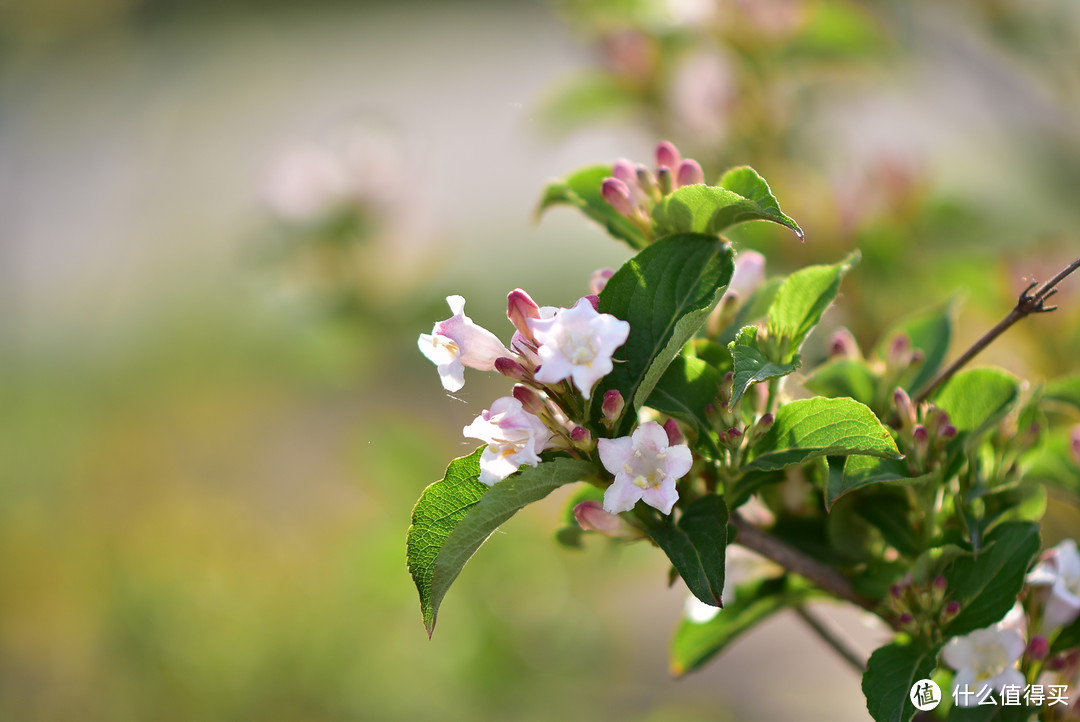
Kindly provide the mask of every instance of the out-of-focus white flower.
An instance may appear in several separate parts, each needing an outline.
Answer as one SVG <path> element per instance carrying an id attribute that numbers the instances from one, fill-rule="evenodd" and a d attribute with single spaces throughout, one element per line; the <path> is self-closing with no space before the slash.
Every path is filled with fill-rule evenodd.
<path id="1" fill-rule="evenodd" d="M 464 366 L 481 370 L 493 370 L 496 358 L 513 356 L 494 334 L 473 322 L 464 312 L 465 298 L 453 294 L 446 299 L 454 315 L 449 319 L 436 323 L 431 334 L 420 334 L 417 346 L 427 358 L 437 365 L 440 378 L 445 389 L 452 392 L 458 391 L 464 384 Z"/>
<path id="2" fill-rule="evenodd" d="M 730 114 L 737 100 L 738 88 L 732 61 L 724 54 L 717 50 L 701 50 L 686 57 L 677 66 L 670 88 L 670 105 L 677 121 L 689 134 L 705 143 L 712 143 L 722 138 L 727 130 Z"/>
<path id="3" fill-rule="evenodd" d="M 551 437 L 551 433 L 540 418 L 524 410 L 521 402 L 513 397 L 501 397 L 462 430 L 465 437 L 483 440 L 487 445 L 481 455 L 479 481 L 490 486 L 514 473 L 523 465 L 536 466 L 540 461 L 539 455 L 546 447 Z"/>
<path id="4" fill-rule="evenodd" d="M 612 355 L 617 348 L 626 342 L 630 329 L 629 324 L 609 314 L 598 314 L 588 298 L 581 298 L 572 309 L 558 309 L 551 318 L 529 319 L 529 324 L 539 345 L 538 352 L 541 365 L 535 376 L 540 383 L 551 384 L 570 378 L 586 399 L 590 398 L 592 389 L 598 381 L 613 370 Z"/>
<path id="5" fill-rule="evenodd" d="M 691 452 L 686 445 L 670 445 L 667 433 L 657 422 L 648 422 L 638 427 L 631 436 L 598 440 L 598 451 L 604 467 L 615 476 L 614 482 L 605 492 L 603 506 L 606 511 L 613 514 L 628 511 L 640 500 L 666 514 L 670 514 L 674 504 L 679 499 L 675 481 L 689 472 L 693 462 Z"/>
<path id="6" fill-rule="evenodd" d="M 323 215 L 347 201 L 350 194 L 350 181 L 347 169 L 338 157 L 324 148 L 314 145 L 297 145 L 281 154 L 272 164 L 267 174 L 263 191 L 266 202 L 275 213 L 284 218 L 296 221 L 308 221 Z"/>
<path id="7" fill-rule="evenodd" d="M 975 631 L 967 635 L 951 639 L 944 647 L 943 658 L 957 673 L 954 679 L 954 686 L 976 693 L 987 684 L 1000 694 L 1006 685 L 1016 685 L 1022 688 L 1025 684 L 1025 677 L 1015 665 L 1022 655 L 1026 646 L 1023 635 L 1017 628 L 1000 624 Z M 975 694 L 967 695 L 957 695 L 958 703 L 962 706 L 976 705 L 978 701 Z"/>
<path id="8" fill-rule="evenodd" d="M 1027 576 L 1028 585 L 1050 587 L 1046 597 L 1042 620 L 1042 632 L 1050 633 L 1073 622 L 1080 614 L 1080 556 L 1075 540 L 1066 539 L 1044 553 L 1040 561 Z"/>
<path id="9" fill-rule="evenodd" d="M 741 299 L 747 299 L 765 280 L 765 256 L 753 250 L 745 250 L 739 252 L 735 260 L 734 270 L 725 295 L 735 294 Z"/>

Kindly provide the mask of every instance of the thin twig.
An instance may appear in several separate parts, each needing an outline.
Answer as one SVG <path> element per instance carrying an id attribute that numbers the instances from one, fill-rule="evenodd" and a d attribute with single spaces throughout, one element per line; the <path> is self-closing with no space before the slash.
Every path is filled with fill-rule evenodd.
<path id="1" fill-rule="evenodd" d="M 1013 309 L 995 326 L 978 340 L 962 355 L 927 387 L 919 392 L 915 400 L 917 404 L 926 400 L 946 381 L 1016 322 L 1032 314 L 1049 312 L 1055 310 L 1056 306 L 1047 307 L 1043 305 L 1046 300 L 1057 292 L 1056 286 L 1080 267 L 1079 257 L 1032 294 L 1028 294 L 1038 283 L 1033 283 L 1022 293 Z"/>
<path id="2" fill-rule="evenodd" d="M 866 667 L 865 661 L 849 647 L 845 641 L 841 639 L 804 605 L 794 607 L 795 614 L 809 627 L 841 657 L 861 676 L 865 671 Z"/>
<path id="3" fill-rule="evenodd" d="M 737 512 L 733 512 L 730 519 L 732 524 L 738 529 L 738 535 L 734 542 L 767 558 L 788 570 L 804 577 L 819 587 L 835 596 L 851 602 L 863 608 L 876 613 L 876 606 L 874 602 L 858 594 L 848 579 L 834 569 L 804 554 L 785 542 L 751 524 Z"/>

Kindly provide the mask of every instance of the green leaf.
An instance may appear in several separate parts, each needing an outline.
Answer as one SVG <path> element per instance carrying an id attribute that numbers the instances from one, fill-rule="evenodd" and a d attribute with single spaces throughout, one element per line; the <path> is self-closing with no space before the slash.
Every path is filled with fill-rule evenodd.
<path id="1" fill-rule="evenodd" d="M 934 398 L 933 403 L 948 413 L 950 421 L 959 431 L 957 439 L 962 439 L 966 448 L 983 433 L 998 423 L 1008 412 L 1016 401 L 1019 393 L 1019 382 L 1014 376 L 1000 369 L 992 368 L 978 368 L 959 372 L 948 381 Z"/>
<path id="2" fill-rule="evenodd" d="M 784 481 L 787 475 L 781 470 L 772 470 L 764 471 L 757 469 L 752 469 L 744 472 L 736 482 L 726 497 L 731 508 L 738 508 L 760 489 L 768 485 Z"/>
<path id="3" fill-rule="evenodd" d="M 748 221 L 769 220 L 791 228 L 801 240 L 804 234 L 796 223 L 782 212 L 766 181 L 751 168 L 745 166 L 729 170 L 719 181 L 719 187 L 700 184 L 677 189 L 657 203 L 652 212 L 654 234 L 660 237 L 672 234 L 689 232 L 718 235 L 731 226 Z"/>
<path id="4" fill-rule="evenodd" d="M 1040 549 L 1039 528 L 1036 523 L 1015 521 L 1000 524 L 987 535 L 984 547 L 973 556 L 956 558 L 945 572 L 949 599 L 961 602 L 960 614 L 947 625 L 948 636 L 962 635 L 1000 621 L 1013 605 L 1021 589 L 1028 567 Z"/>
<path id="5" fill-rule="evenodd" d="M 862 359 L 837 358 L 818 367 L 803 382 L 803 387 L 816 394 L 832 398 L 847 397 L 869 406 L 873 406 L 879 378 Z"/>
<path id="6" fill-rule="evenodd" d="M 903 461 L 896 459 L 883 459 L 866 456 L 848 456 L 843 466 L 842 474 L 830 474 L 825 500 L 827 510 L 837 499 L 850 492 L 871 485 L 886 482 L 897 482 L 907 484 L 919 483 L 932 478 L 932 474 L 912 477 Z"/>
<path id="7" fill-rule="evenodd" d="M 684 510 L 677 523 L 669 516 L 645 530 L 665 553 L 692 593 L 705 604 L 722 607 L 722 593 L 724 582 L 724 566 L 727 541 L 728 511 L 721 496 L 709 495 L 695 500 Z"/>
<path id="8" fill-rule="evenodd" d="M 414 509 L 407 537 L 407 553 L 408 567 L 419 592 L 424 623 L 430 637 L 433 631 L 441 601 L 465 564 L 496 528 L 524 506 L 543 498 L 559 486 L 581 480 L 597 472 L 589 462 L 566 458 L 560 458 L 527 468 L 490 487 L 478 482 L 481 447 L 468 456 L 454 460 L 448 467 L 444 479 L 433 484 L 424 491 Z"/>
<path id="9" fill-rule="evenodd" d="M 729 407 L 733 409 L 751 384 L 787 375 L 801 367 L 801 358 L 797 353 L 790 363 L 778 363 L 768 359 L 756 340 L 758 328 L 754 326 L 747 326 L 741 330 L 737 337 L 729 346 L 734 362 L 733 389 Z"/>
<path id="10" fill-rule="evenodd" d="M 763 438 L 753 446 L 754 458 L 747 468 L 767 470 L 782 468 L 823 456 L 867 455 L 888 458 L 899 458 L 900 454 L 888 431 L 868 407 L 848 398 L 831 399 L 816 397 L 787 403 L 778 410 L 774 424 Z"/>
<path id="11" fill-rule="evenodd" d="M 708 621 L 696 622 L 684 616 L 672 637 L 670 651 L 670 668 L 673 675 L 680 676 L 701 668 L 740 635 L 777 612 L 806 602 L 822 594 L 802 578 L 792 575 L 778 577 L 756 580 L 736 587 L 733 595 L 734 599 Z"/>
<path id="12" fill-rule="evenodd" d="M 538 114 L 542 125 L 558 134 L 566 134 L 584 124 L 622 118 L 640 109 L 643 98 L 631 85 L 619 82 L 612 74 L 604 72 L 587 72 L 581 70 L 559 82 L 541 101 Z"/>
<path id="13" fill-rule="evenodd" d="M 862 679 L 862 690 L 866 698 L 868 711 L 876 722 L 908 722 L 916 711 L 909 697 L 912 686 L 921 679 L 929 678 L 936 665 L 936 658 L 940 647 L 924 650 L 913 644 L 903 645 L 895 642 L 879 648 L 871 655 Z"/>
<path id="14" fill-rule="evenodd" d="M 1053 641 L 1050 651 L 1051 656 L 1069 649 L 1080 646 L 1080 616 L 1071 623 L 1062 629 Z"/>
<path id="15" fill-rule="evenodd" d="M 841 280 L 858 262 L 860 257 L 858 251 L 854 251 L 842 261 L 833 265 L 809 266 L 790 275 L 781 285 L 769 310 L 768 331 L 773 338 L 783 339 L 786 355 L 796 352 L 811 330 L 817 325 L 825 311 L 837 296 Z"/>
<path id="16" fill-rule="evenodd" d="M 899 333 L 904 333 L 910 338 L 912 348 L 919 349 L 923 352 L 924 358 L 915 375 L 901 385 L 909 392 L 919 390 L 935 378 L 944 361 L 951 342 L 953 303 L 951 302 L 944 306 L 920 313 L 903 320 L 889 331 L 883 338 L 878 348 L 879 357 L 888 358 L 888 344 Z"/>
<path id="17" fill-rule="evenodd" d="M 1080 374 L 1062 377 L 1049 381 L 1044 388 L 1042 396 L 1043 399 L 1057 402 L 1071 406 L 1075 410 L 1080 411 Z"/>
<path id="18" fill-rule="evenodd" d="M 628 219 L 616 211 L 602 196 L 601 191 L 603 180 L 612 175 L 612 165 L 594 165 L 579 170 L 562 180 L 554 181 L 547 186 L 535 213 L 537 219 L 550 207 L 558 205 L 568 205 L 578 208 L 589 218 L 601 224 L 614 237 L 624 241 L 634 249 L 641 249 L 648 245 L 649 239 Z"/>
<path id="19" fill-rule="evenodd" d="M 616 351 L 614 369 L 594 391 L 593 418 L 597 418 L 604 393 L 611 388 L 618 389 L 627 401 L 621 424 L 615 428 L 625 432 L 648 397 L 682 347 L 704 323 L 729 282 L 733 271 L 733 251 L 729 245 L 715 237 L 687 234 L 663 238 L 627 261 L 609 280 L 599 297 L 599 310 L 629 322 L 630 330 L 627 342 Z"/>
<path id="20" fill-rule="evenodd" d="M 723 377 L 715 368 L 701 359 L 677 355 L 650 394 L 645 405 L 660 412 L 676 418 L 692 426 L 698 434 L 699 442 L 707 446 L 715 458 L 719 458 L 720 452 L 710 434 L 710 425 L 706 417 L 706 408 L 716 400 Z"/>
<path id="21" fill-rule="evenodd" d="M 911 524 L 909 515 L 910 507 L 907 495 L 901 488 L 882 488 L 871 494 L 866 494 L 856 498 L 856 512 L 864 519 L 880 531 L 884 539 L 901 554 L 907 556 L 915 556 L 920 553 L 920 540 L 918 534 Z M 866 457 L 848 457 L 849 459 Z"/>

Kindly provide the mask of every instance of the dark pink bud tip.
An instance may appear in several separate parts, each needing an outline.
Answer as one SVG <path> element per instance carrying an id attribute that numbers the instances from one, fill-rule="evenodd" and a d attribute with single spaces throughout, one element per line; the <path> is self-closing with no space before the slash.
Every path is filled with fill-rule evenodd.
<path id="1" fill-rule="evenodd" d="M 726 435 L 729 440 L 735 440 L 740 438 L 744 434 L 741 430 L 736 427 L 733 427 L 727 430 Z"/>
<path id="2" fill-rule="evenodd" d="M 591 435 L 588 430 L 580 426 L 576 426 L 571 432 L 570 437 L 573 442 L 578 443 L 586 442 L 591 439 Z"/>
<path id="3" fill-rule="evenodd" d="M 668 419 L 664 424 L 663 428 L 667 434 L 669 445 L 673 446 L 683 444 L 685 439 L 677 422 L 673 419 Z"/>
<path id="4" fill-rule="evenodd" d="M 629 188 L 625 183 L 617 178 L 610 177 L 603 180 L 601 191 L 603 199 L 623 216 L 631 216 L 634 211 Z"/>
<path id="5" fill-rule="evenodd" d="M 1045 660 L 1049 654 L 1050 646 L 1047 637 L 1043 635 L 1036 635 L 1031 638 L 1026 651 L 1027 656 L 1033 660 Z"/>
<path id="6" fill-rule="evenodd" d="M 677 186 L 681 187 L 689 185 L 704 184 L 705 180 L 703 170 L 696 160 L 688 159 L 682 161 L 679 165 L 676 178 Z"/>
<path id="7" fill-rule="evenodd" d="M 927 442 L 929 438 L 929 433 L 925 426 L 919 424 L 914 427 L 913 434 L 914 441 L 917 443 L 922 444 Z"/>
<path id="8" fill-rule="evenodd" d="M 625 404 L 624 400 L 620 392 L 616 388 L 605 392 L 602 404 L 602 411 L 605 418 L 609 421 L 614 421 L 620 417 Z"/>
<path id="9" fill-rule="evenodd" d="M 528 375 L 522 365 L 513 359 L 506 357 L 498 357 L 494 363 L 495 369 L 501 374 L 515 381 L 523 381 L 527 379 Z"/>
<path id="10" fill-rule="evenodd" d="M 890 595 L 895 599 L 900 599 L 903 593 L 903 589 L 900 585 L 896 584 L 890 588 Z"/>
<path id="11" fill-rule="evenodd" d="M 957 431 L 956 427 L 951 424 L 947 424 L 941 428 L 939 432 L 939 436 L 944 439 L 952 439 L 957 435 Z"/>
<path id="12" fill-rule="evenodd" d="M 673 144 L 668 141 L 660 141 L 657 146 L 655 152 L 656 160 L 656 165 L 658 170 L 662 168 L 674 169 L 679 165 L 681 157 L 679 152 Z"/>
<path id="13" fill-rule="evenodd" d="M 934 588 L 940 591 L 944 591 L 947 587 L 947 581 L 945 577 L 941 575 L 935 577 L 932 583 Z"/>
<path id="14" fill-rule="evenodd" d="M 951 601 L 946 604 L 944 612 L 948 617 L 953 617 L 960 613 L 961 606 L 958 601 Z"/>
<path id="15" fill-rule="evenodd" d="M 898 619 L 898 623 L 902 626 L 908 626 L 914 623 L 914 617 L 909 613 L 902 613 Z"/>
<path id="16" fill-rule="evenodd" d="M 520 402 L 525 410 L 535 415 L 540 413 L 544 405 L 542 400 L 536 392 L 529 388 L 520 385 L 514 387 L 511 394 Z"/>
<path id="17" fill-rule="evenodd" d="M 599 311 L 599 299 L 597 295 L 590 295 L 592 294 L 582 297 L 589 301 L 594 311 Z"/>

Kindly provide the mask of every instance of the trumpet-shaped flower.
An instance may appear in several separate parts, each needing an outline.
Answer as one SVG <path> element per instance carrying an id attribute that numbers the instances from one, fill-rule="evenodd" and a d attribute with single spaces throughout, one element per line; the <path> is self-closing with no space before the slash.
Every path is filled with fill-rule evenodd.
<path id="1" fill-rule="evenodd" d="M 1017 628 L 1000 623 L 991 627 L 978 630 L 964 636 L 953 638 L 944 647 L 943 658 L 957 673 L 954 679 L 954 686 L 976 693 L 988 685 L 1000 694 L 1006 685 L 1025 686 L 1025 676 L 1014 666 L 1023 654 L 1026 646 L 1023 635 Z M 958 701 L 961 706 L 977 704 L 976 696 L 958 695 Z"/>
<path id="2" fill-rule="evenodd" d="M 603 504 L 605 510 L 613 514 L 628 511 L 640 500 L 666 514 L 670 514 L 678 495 L 676 481 L 689 472 L 693 462 L 689 448 L 684 444 L 671 445 L 666 430 L 656 422 L 648 422 L 638 427 L 631 436 L 598 440 L 598 451 L 604 467 L 615 476 L 614 482 L 605 492 Z"/>
<path id="3" fill-rule="evenodd" d="M 496 358 L 512 356 L 511 352 L 489 331 L 474 323 L 464 312 L 465 298 L 453 294 L 446 299 L 454 315 L 449 319 L 436 323 L 431 334 L 420 334 L 418 341 L 419 350 L 437 366 L 441 381 L 446 390 L 456 392 L 464 386 L 464 366 L 481 370 L 493 370 Z"/>
<path id="4" fill-rule="evenodd" d="M 586 399 L 590 398 L 591 392 L 596 383 L 613 370 L 612 355 L 617 348 L 626 342 L 630 329 L 629 324 L 609 314 L 598 313 L 588 298 L 582 298 L 571 309 L 559 309 L 552 317 L 528 320 L 539 346 L 538 351 L 541 366 L 535 375 L 536 380 L 546 384 L 555 383 L 570 378 Z"/>
<path id="5" fill-rule="evenodd" d="M 1048 633 L 1072 623 L 1080 614 L 1080 553 L 1074 540 L 1066 539 L 1046 552 L 1041 560 L 1028 575 L 1027 580 L 1029 585 L 1049 587 L 1043 614 L 1043 630 Z"/>
<path id="6" fill-rule="evenodd" d="M 536 466 L 540 461 L 539 455 L 546 447 L 551 438 L 551 433 L 540 418 L 524 410 L 521 401 L 513 397 L 501 397 L 462 430 L 465 437 L 483 440 L 487 445 L 481 456 L 479 481 L 490 486 L 514 473 L 523 465 Z"/>

